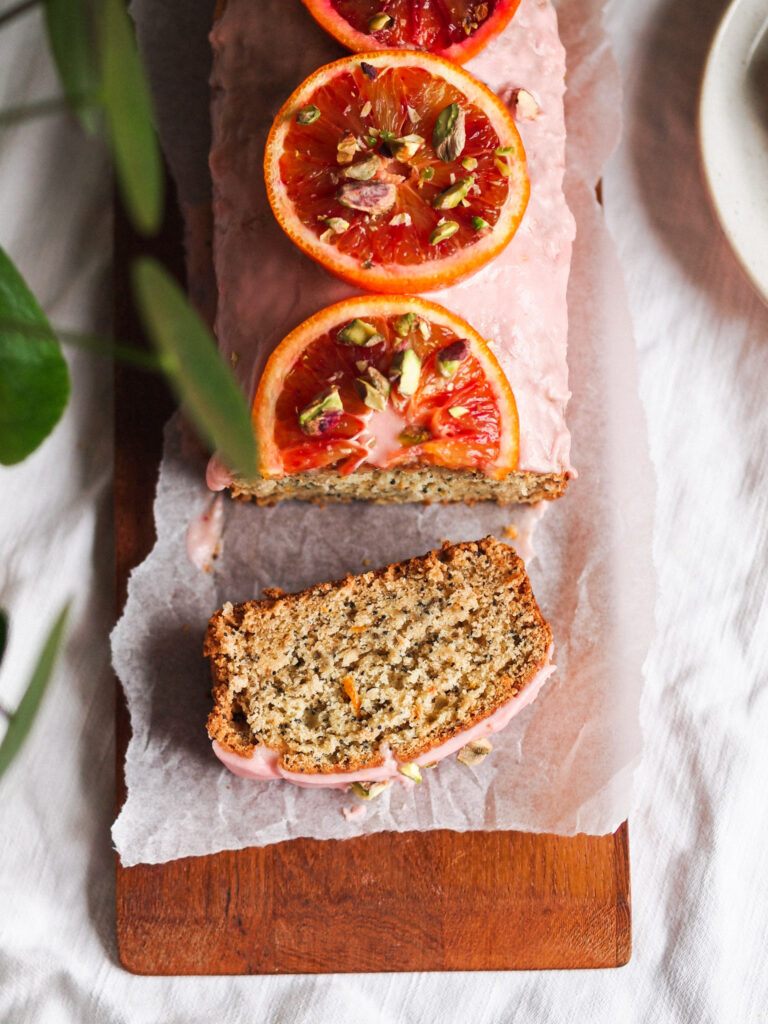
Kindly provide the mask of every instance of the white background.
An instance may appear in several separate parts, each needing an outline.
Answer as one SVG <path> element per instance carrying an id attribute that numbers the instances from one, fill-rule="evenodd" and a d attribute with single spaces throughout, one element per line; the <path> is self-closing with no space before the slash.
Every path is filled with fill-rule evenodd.
<path id="1" fill-rule="evenodd" d="M 129 976 L 117 964 L 114 934 L 114 868 L 109 836 L 113 799 L 113 685 L 106 644 L 113 608 L 110 502 L 111 366 L 69 348 L 74 400 L 53 437 L 21 467 L 0 470 L 0 603 L 11 611 L 11 645 L 0 673 L 0 701 L 14 707 L 44 634 L 65 597 L 76 597 L 69 645 L 27 746 L 0 784 L 0 1020 L 4 1022 L 279 1022 L 455 1021 L 758 1022 L 768 1019 L 768 684 L 768 626 L 766 622 L 768 458 L 768 312 L 744 281 L 709 211 L 700 177 L 695 137 L 696 98 L 706 49 L 723 7 L 721 0 L 614 0 L 608 22 L 625 82 L 625 135 L 603 181 L 607 215 L 623 260 L 640 355 L 642 393 L 659 484 L 655 552 L 659 573 L 658 638 L 649 658 L 643 715 L 647 751 L 637 779 L 637 809 L 630 819 L 635 953 L 626 969 L 572 973 L 213 979 L 146 979 Z M 0 240 L 21 267 L 56 325 L 104 328 L 109 308 L 109 179 L 104 157 L 67 118 L 52 118 L 0 134 Z M 37 13 L 0 32 L 0 102 L 5 106 L 54 93 Z"/>

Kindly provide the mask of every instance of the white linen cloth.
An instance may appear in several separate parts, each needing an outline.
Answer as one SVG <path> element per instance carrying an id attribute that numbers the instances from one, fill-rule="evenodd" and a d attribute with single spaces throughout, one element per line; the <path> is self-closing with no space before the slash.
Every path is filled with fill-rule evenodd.
<path id="1" fill-rule="evenodd" d="M 75 387 L 66 419 L 38 453 L 19 467 L 0 470 L 0 603 L 11 612 L 11 644 L 0 672 L 0 702 L 14 707 L 42 638 L 64 598 L 76 598 L 68 646 L 26 747 L 0 784 L 0 1022 L 281 1022 L 544 1022 L 758 1022 L 768 1009 L 768 813 L 764 797 L 768 771 L 768 652 L 765 464 L 768 450 L 768 311 L 749 290 L 709 211 L 699 173 L 695 136 L 696 97 L 705 53 L 723 6 L 721 0 L 615 0 L 608 22 L 625 79 L 625 138 L 603 182 L 607 215 L 623 259 L 637 336 L 652 453 L 658 474 L 656 554 L 660 580 L 657 641 L 648 660 L 644 708 L 645 756 L 637 778 L 637 810 L 630 820 L 635 952 L 627 968 L 605 972 L 220 978 L 136 978 L 118 967 L 114 935 L 114 865 L 108 836 L 113 804 L 112 680 L 106 639 L 112 618 L 111 528 L 109 510 L 111 367 L 95 357 L 67 350 Z M 57 325 L 102 328 L 108 312 L 109 180 L 103 155 L 64 117 L 9 130 L 0 136 L 0 242 L 14 256 Z M 37 12 L 0 31 L 0 104 L 8 106 L 50 94 L 56 87 L 46 56 Z"/>

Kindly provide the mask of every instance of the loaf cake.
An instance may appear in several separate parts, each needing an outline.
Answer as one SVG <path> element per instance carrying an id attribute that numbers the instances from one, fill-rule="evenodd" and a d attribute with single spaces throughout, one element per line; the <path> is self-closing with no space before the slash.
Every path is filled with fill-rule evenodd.
<path id="1" fill-rule="evenodd" d="M 210 619 L 204 646 L 212 671 L 214 704 L 207 726 L 218 757 L 237 774 L 264 779 L 281 777 L 300 784 L 344 786 L 355 780 L 374 780 L 409 774 L 408 766 L 430 763 L 504 726 L 515 713 L 533 699 L 551 670 L 551 632 L 535 601 L 522 561 L 509 546 L 489 537 L 479 542 L 455 544 L 380 570 L 315 586 L 295 595 L 266 590 L 264 599 L 224 607 Z"/>
<path id="2" fill-rule="evenodd" d="M 228 489 L 238 499 L 269 503 L 288 498 L 311 500 L 535 502 L 562 496 L 572 471 L 565 408 L 568 400 L 566 292 L 574 227 L 562 190 L 565 149 L 563 98 L 565 62 L 552 3 L 524 0 L 509 26 L 466 66 L 512 111 L 526 154 L 531 198 L 513 241 L 477 274 L 429 295 L 469 323 L 490 345 L 513 391 L 519 415 L 519 455 L 516 467 L 499 480 L 475 468 L 454 468 L 413 459 L 388 472 L 365 462 L 349 473 L 331 464 L 281 476 L 236 477 L 214 456 L 206 479 L 213 490 Z M 300 7 L 285 18 L 285 5 L 277 0 L 227 0 L 210 34 L 213 48 L 211 166 L 214 203 L 214 258 L 219 294 L 215 329 L 220 346 L 252 399 L 270 354 L 296 326 L 330 303 L 351 296 L 355 290 L 314 264 L 284 235 L 269 206 L 262 165 L 265 143 L 278 108 L 302 80 L 338 54 Z M 280 23 L 280 32 L 264 34 L 264 26 Z"/>

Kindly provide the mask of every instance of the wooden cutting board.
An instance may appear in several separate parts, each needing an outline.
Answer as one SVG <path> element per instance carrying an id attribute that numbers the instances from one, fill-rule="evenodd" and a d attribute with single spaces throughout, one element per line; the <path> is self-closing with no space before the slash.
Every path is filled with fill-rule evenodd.
<path id="1" fill-rule="evenodd" d="M 247 974 L 530 969 L 615 967 L 627 963 L 631 949 L 631 925 L 628 832 L 625 822 L 614 835 L 563 837 L 512 832 L 455 832 L 383 833 L 341 841 L 301 840 L 161 864 L 123 867 L 117 857 L 117 931 L 121 963 L 130 971 L 146 975 Z M 154 543 L 152 503 L 161 451 L 162 427 L 173 405 L 160 379 L 117 366 L 115 378 L 115 526 L 117 610 L 123 609 L 128 574 L 149 552 Z M 139 245 L 118 212 L 116 219 L 115 332 L 124 341 L 140 334 L 130 304 L 126 267 Z M 140 248 L 158 255 L 182 278 L 181 223 L 172 201 L 160 238 Z M 123 760 L 131 728 L 119 683 L 117 689 L 117 807 L 125 799 Z"/>

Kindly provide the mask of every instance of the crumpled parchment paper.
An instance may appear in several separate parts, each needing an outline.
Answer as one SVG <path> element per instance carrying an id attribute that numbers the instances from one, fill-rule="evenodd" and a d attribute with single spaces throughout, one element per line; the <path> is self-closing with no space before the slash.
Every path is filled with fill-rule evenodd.
<path id="1" fill-rule="evenodd" d="M 128 796 L 112 832 L 123 863 L 154 862 L 306 836 L 335 839 L 386 829 L 518 830 L 600 834 L 615 830 L 632 808 L 632 776 L 642 748 L 638 717 L 643 661 L 651 639 L 656 585 L 651 553 L 654 484 L 637 384 L 636 355 L 620 269 L 594 192 L 602 167 L 619 135 L 620 92 L 617 70 L 601 28 L 600 0 L 561 0 L 556 4 L 567 60 L 566 120 L 568 132 L 565 196 L 578 224 L 568 291 L 571 455 L 579 473 L 560 502 L 538 509 L 350 505 L 322 509 L 294 502 L 263 509 L 226 501 L 222 552 L 209 573 L 199 571 L 185 556 L 187 525 L 212 501 L 204 482 L 205 460 L 174 417 L 168 427 L 155 507 L 158 541 L 152 553 L 131 575 L 127 605 L 113 635 L 113 661 L 127 695 L 133 731 L 125 766 Z M 554 628 L 557 670 L 536 702 L 495 739 L 493 755 L 473 771 L 449 759 L 412 790 L 394 785 L 368 806 L 365 818 L 347 821 L 341 812 L 357 801 L 347 793 L 302 790 L 282 783 L 256 783 L 234 777 L 214 758 L 203 724 L 210 706 L 208 669 L 200 654 L 208 616 L 224 602 L 252 599 L 267 585 L 289 590 L 419 554 L 442 543 L 498 535 L 514 523 L 538 601 Z M 213 5 L 172 0 L 144 0 L 134 5 L 141 43 L 150 60 L 162 135 L 184 203 L 199 204 L 206 196 L 207 111 L 205 38 Z"/>

